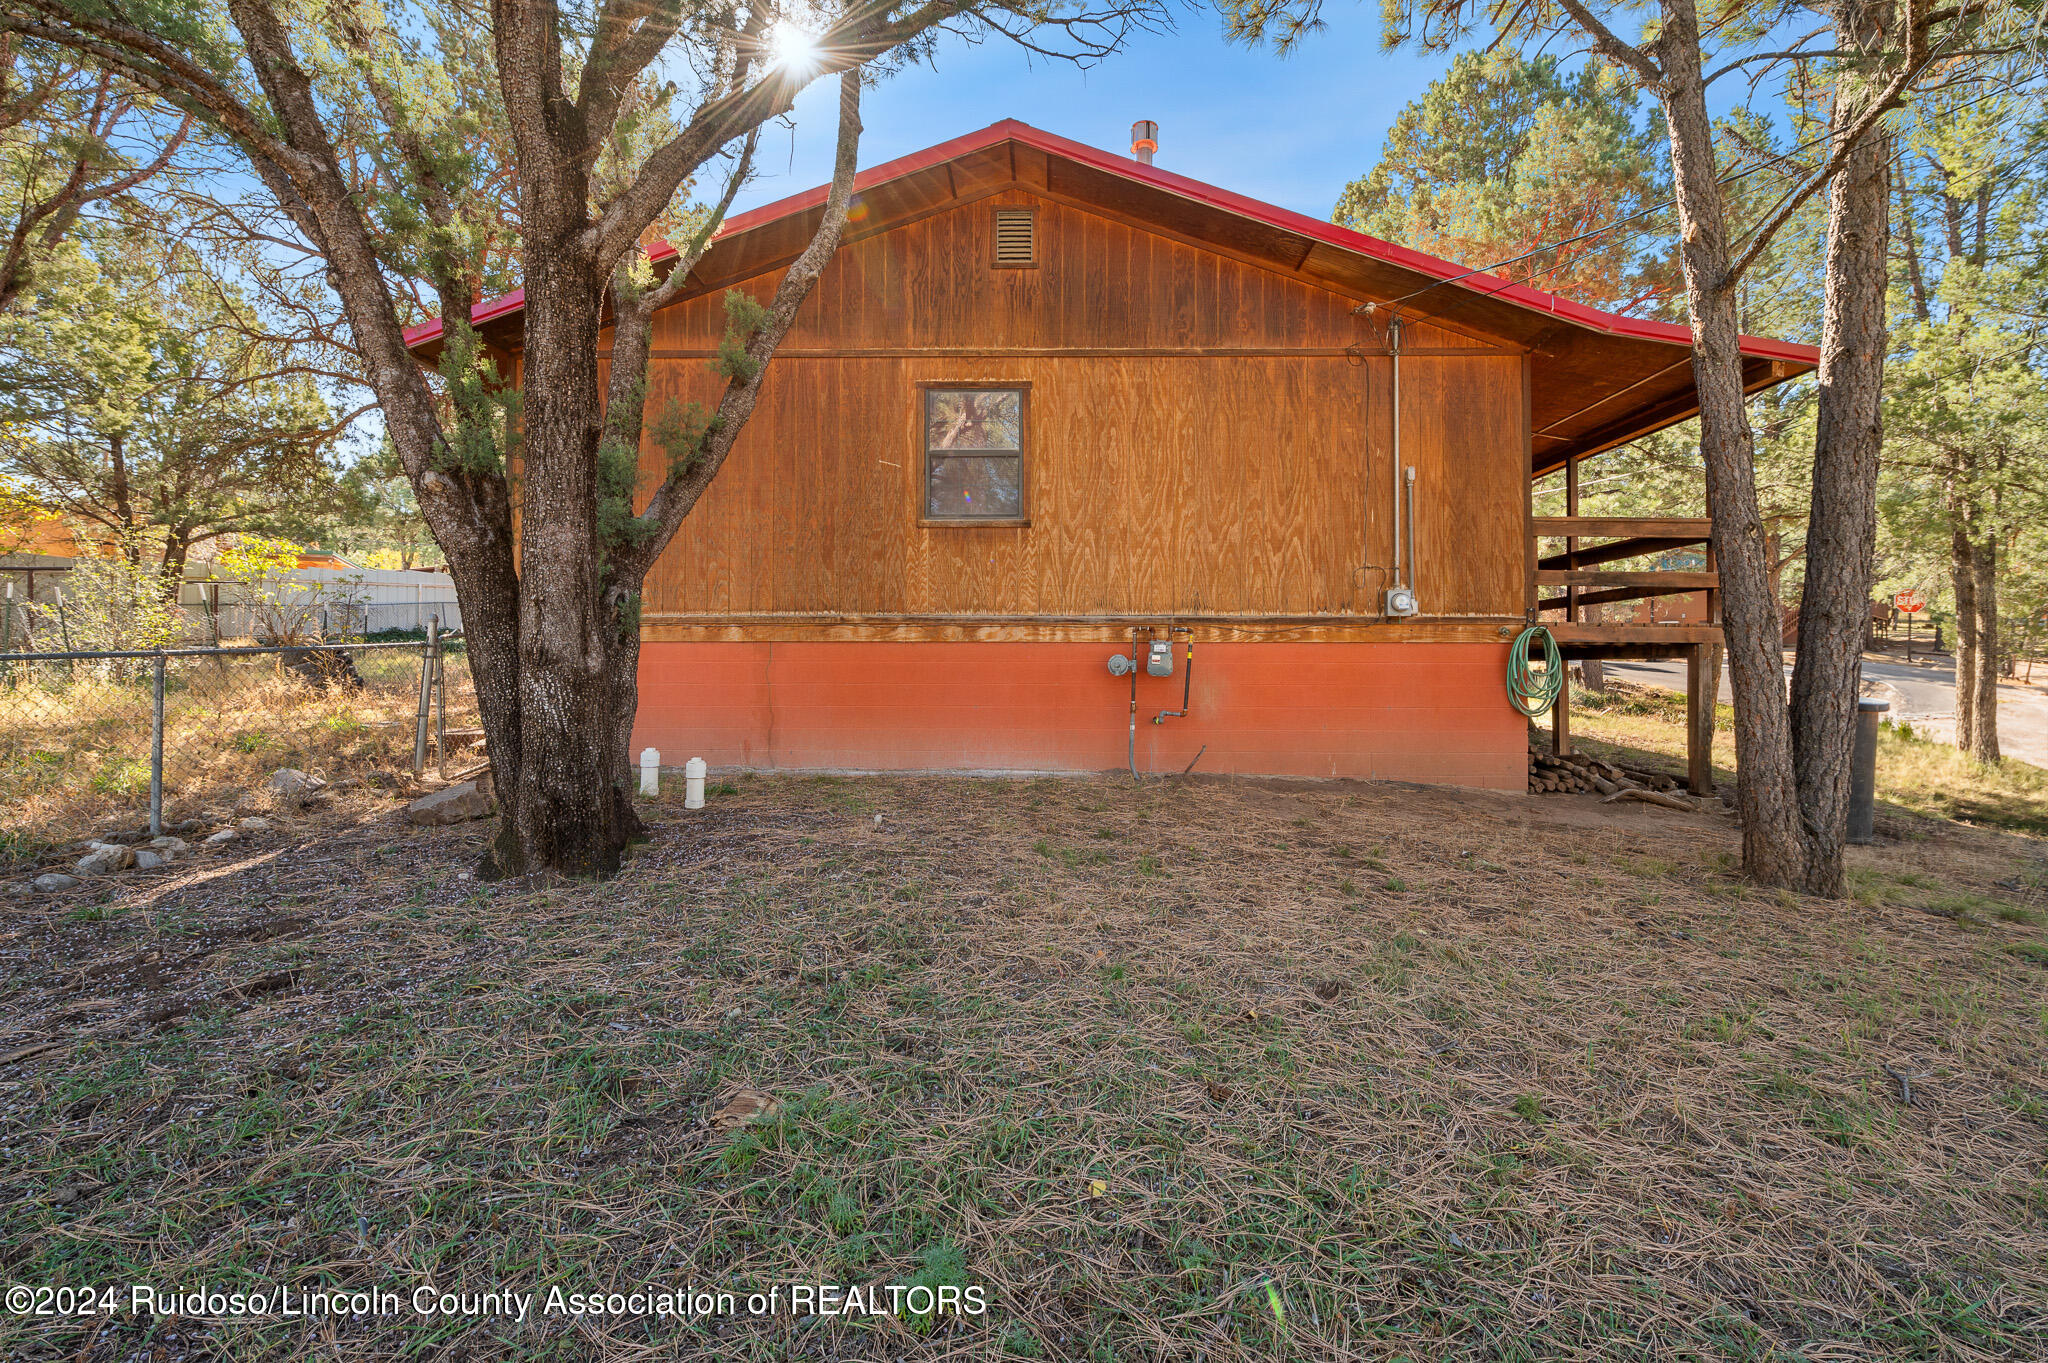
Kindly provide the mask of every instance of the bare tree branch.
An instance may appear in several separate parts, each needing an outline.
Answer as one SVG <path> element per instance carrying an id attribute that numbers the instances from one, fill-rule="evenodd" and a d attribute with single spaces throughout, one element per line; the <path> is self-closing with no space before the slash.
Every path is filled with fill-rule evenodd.
<path id="1" fill-rule="evenodd" d="M 637 519 L 647 530 L 616 565 L 616 580 L 638 584 L 722 467 L 754 407 L 771 358 L 823 270 L 836 251 L 845 226 L 857 165 L 860 130 L 860 72 L 850 69 L 841 74 L 840 121 L 833 178 L 821 220 L 809 244 L 785 272 L 763 323 L 744 344 L 752 368 L 732 376 L 713 416 L 701 456 L 685 468 L 671 472 Z"/>

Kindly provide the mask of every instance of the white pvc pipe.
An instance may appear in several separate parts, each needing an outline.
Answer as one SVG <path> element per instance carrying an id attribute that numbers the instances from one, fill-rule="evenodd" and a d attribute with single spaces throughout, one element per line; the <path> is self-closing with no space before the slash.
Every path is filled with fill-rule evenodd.
<path id="1" fill-rule="evenodd" d="M 640 774 L 639 793 L 644 796 L 656 796 L 659 790 L 660 753 L 655 748 L 649 747 L 642 751 L 639 758 Z"/>
<path id="2" fill-rule="evenodd" d="M 685 765 L 686 793 L 685 810 L 695 810 L 703 808 L 705 803 L 705 780 L 708 768 L 702 757 L 692 757 Z"/>

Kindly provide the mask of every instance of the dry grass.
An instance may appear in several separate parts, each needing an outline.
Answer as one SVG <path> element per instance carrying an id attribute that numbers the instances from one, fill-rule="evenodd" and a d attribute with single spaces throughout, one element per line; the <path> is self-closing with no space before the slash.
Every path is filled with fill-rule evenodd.
<path id="1" fill-rule="evenodd" d="M 363 686 L 312 684 L 282 667 L 275 655 L 170 660 L 166 689 L 165 778 L 167 822 L 197 816 L 210 806 L 228 805 L 278 767 L 294 767 L 330 775 L 411 766 L 420 656 L 411 649 L 375 649 L 351 653 Z M 106 828 L 138 826 L 148 821 L 152 681 L 146 668 L 113 674 L 105 664 L 53 665 L 0 664 L 0 874 L 38 859 L 48 848 Z M 474 702 L 463 655 L 449 655 L 451 722 L 473 723 Z"/>
<path id="2" fill-rule="evenodd" d="M 1943 818 L 2048 835 L 2048 770 L 2011 757 L 1994 764 L 1976 761 L 1949 743 L 1931 741 L 1904 724 L 1880 730 L 1879 797 L 1900 807 Z"/>
<path id="3" fill-rule="evenodd" d="M 1877 790 L 1881 808 L 2048 836 L 2048 770 L 2010 757 L 1996 764 L 1979 763 L 1947 743 L 1931 742 L 1908 725 L 1885 725 L 1880 731 Z M 1655 687 L 1611 680 L 1604 691 L 1576 691 L 1573 698 L 1572 733 L 1595 753 L 1661 759 L 1660 767 L 1682 776 L 1685 764 L 1684 697 L 1678 693 Z M 1731 781 L 1735 774 L 1732 706 L 1717 706 L 1716 774 L 1719 781 Z M 1531 741 L 1548 745 L 1547 728 Z"/>
<path id="4" fill-rule="evenodd" d="M 758 779 L 721 789 L 701 815 L 656 806 L 653 839 L 611 885 L 480 885 L 463 874 L 483 829 L 407 830 L 373 806 L 338 807 L 279 843 L 34 906 L 1 937 L 0 1054 L 52 1044 L 0 1071 L 0 1276 L 11 1282 L 585 1289 L 673 1283 L 745 1292 L 793 1282 L 966 1282 L 990 1289 L 989 1314 L 933 1320 L 350 1319 L 256 1325 L 194 1320 L 0 1321 L 7 1358 L 1485 1358 L 2025 1358 L 2048 1351 L 2048 953 L 2038 919 L 2048 867 L 2042 842 L 1893 815 L 1887 845 L 1854 853 L 1864 903 L 1759 895 L 1731 875 L 1732 823 L 1646 807 L 1346 783 Z M 709 1119 L 738 1086 L 779 1104 L 767 1118 L 729 1130 Z"/>

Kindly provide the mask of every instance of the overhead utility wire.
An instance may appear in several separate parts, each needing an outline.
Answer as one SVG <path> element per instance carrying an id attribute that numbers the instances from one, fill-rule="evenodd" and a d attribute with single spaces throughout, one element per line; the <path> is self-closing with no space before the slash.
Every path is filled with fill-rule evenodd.
<path id="1" fill-rule="evenodd" d="M 1556 250 L 1589 236 L 1623 226 L 1640 217 L 1660 211 L 1670 205 L 1667 201 L 1595 228 L 1580 236 L 1537 247 L 1530 252 L 1494 266 L 1481 267 L 1478 273 L 1488 273 L 1496 268 L 1517 262 L 1530 256 Z M 1820 136 L 1779 155 L 1737 172 L 1733 172 L 1720 183 L 1727 183 L 1746 176 L 1788 157 L 1821 140 Z M 1962 112 L 2001 95 L 2017 93 L 2016 88 L 2009 82 L 2000 88 L 1994 89 L 1957 106 L 1948 112 Z M 1560 260 L 1520 281 L 1525 286 L 1557 273 L 1565 267 L 1565 262 Z M 1889 158 L 1888 164 L 1895 169 L 1902 167 L 1913 154 L 1913 148 L 1902 145 Z M 1648 229 L 1638 227 L 1632 235 L 1638 236 Z M 1457 282 L 1455 279 L 1440 281 L 1440 283 Z M 1417 292 L 1427 292 L 1433 285 Z M 1469 276 L 1457 276 L 1457 280 Z"/>
<path id="2" fill-rule="evenodd" d="M 1482 275 L 1599 235 L 1674 206 L 1677 201 L 1673 198 L 1645 208 L 1568 238 L 1544 244 L 1516 256 L 1436 281 L 1399 298 L 1384 303 L 1368 302 L 1353 309 L 1353 313 L 1370 313 L 1382 308 L 1392 309 L 1438 288 Z M 1725 185 L 1787 160 L 1831 137 L 1834 130 L 1829 130 L 1772 157 L 1719 178 L 1714 183 Z M 1988 94 L 1960 107 L 1969 108 L 1993 96 Z M 2010 91 L 2001 90 L 1992 93 L 2003 94 Z"/>
<path id="3" fill-rule="evenodd" d="M 1545 279 L 1565 269 L 1568 262 L 1561 259 L 1551 265 L 1532 274 L 1517 282 L 1526 285 L 1533 285 L 1537 281 Z M 1901 167 L 1913 154 L 1912 148 L 1902 147 L 1888 159 L 1888 165 L 1895 169 Z M 1560 249 L 1579 239 L 1573 238 L 1537 248 L 1529 254 L 1537 254 Z M 1630 219 L 1622 218 L 1592 230 L 1588 235 L 1626 225 Z M 1636 227 L 1629 235 L 1629 241 L 1639 238 L 1651 229 L 1644 227 Z M 1654 208 L 1642 210 L 1643 214 L 1658 211 L 1663 205 Z M 1493 267 L 1485 267 L 1490 271 Z M 1502 264 L 1515 263 L 1511 261 Z"/>

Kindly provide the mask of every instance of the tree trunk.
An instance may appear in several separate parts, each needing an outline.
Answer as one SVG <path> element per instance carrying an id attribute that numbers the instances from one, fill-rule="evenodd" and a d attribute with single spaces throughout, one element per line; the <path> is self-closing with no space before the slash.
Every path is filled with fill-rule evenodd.
<path id="1" fill-rule="evenodd" d="M 1973 748 L 1978 717 L 1977 705 L 1979 692 L 1975 676 L 1979 661 L 1975 596 L 1978 582 L 1970 521 L 1964 509 L 1958 509 L 1951 535 L 1951 582 L 1956 604 L 1954 659 L 1956 710 L 1955 744 L 1966 753 Z"/>
<path id="2" fill-rule="evenodd" d="M 509 876 L 537 866 L 576 876 L 605 877 L 615 873 L 631 830 L 620 823 L 617 755 L 611 750 L 613 677 L 601 599 L 597 520 L 597 449 L 602 416 L 597 355 L 605 275 L 584 244 L 579 175 L 565 175 L 579 186 L 554 186 L 564 201 L 529 215 L 526 283 L 523 462 L 518 645 L 520 771 L 516 786 L 497 785 L 503 816 L 495 870 Z M 550 219 L 568 225 L 560 232 L 546 230 Z M 552 197 L 543 189 L 527 197 Z"/>
<path id="3" fill-rule="evenodd" d="M 1862 648 L 1868 628 L 1868 599 L 1875 543 L 1876 489 L 1882 435 L 1881 386 L 1888 331 L 1886 308 L 1890 196 L 1886 137 L 1875 127 L 1861 137 L 1830 186 L 1830 213 L 1824 271 L 1825 296 L 1814 465 L 1806 551 L 1807 566 L 1790 700 L 1794 766 L 1806 846 L 1804 889 L 1833 898 L 1841 894 Z M 1839 45 L 1868 51 L 1885 41 L 1867 0 L 1843 0 L 1835 18 Z M 1832 113 L 1837 129 L 1857 121 L 1863 105 L 1845 72 Z"/>
<path id="4" fill-rule="evenodd" d="M 1715 157 L 1713 129 L 1700 68 L 1697 17 L 1689 4 L 1665 4 L 1661 49 L 1667 56 L 1665 89 L 1660 93 L 1669 132 L 1689 314 L 1695 340 L 1692 364 L 1700 404 L 1701 444 L 1720 586 L 1731 686 L 1735 702 L 1735 744 L 1741 771 L 1737 797 L 1743 832 L 1743 865 L 1749 876 L 1767 885 L 1802 886 L 1805 866 L 1784 689 L 1780 615 L 1770 589 L 1770 564 L 1755 484 L 1753 443 L 1743 388 L 1738 313 Z"/>
<path id="5" fill-rule="evenodd" d="M 189 554 L 190 544 L 186 536 L 190 532 L 178 527 L 173 527 L 168 531 L 158 573 L 161 592 L 166 602 L 174 607 L 178 604 L 181 594 L 185 569 Z"/>
<path id="6" fill-rule="evenodd" d="M 1973 758 L 1987 763 L 2001 760 L 1998 732 L 1998 649 L 1999 639 L 1997 569 L 1999 549 L 1997 532 L 1987 531 L 1971 557 L 1973 664 L 1970 672 L 1972 724 L 1968 743 L 1959 745 Z M 1962 681 L 1958 675 L 1959 714 Z"/>

